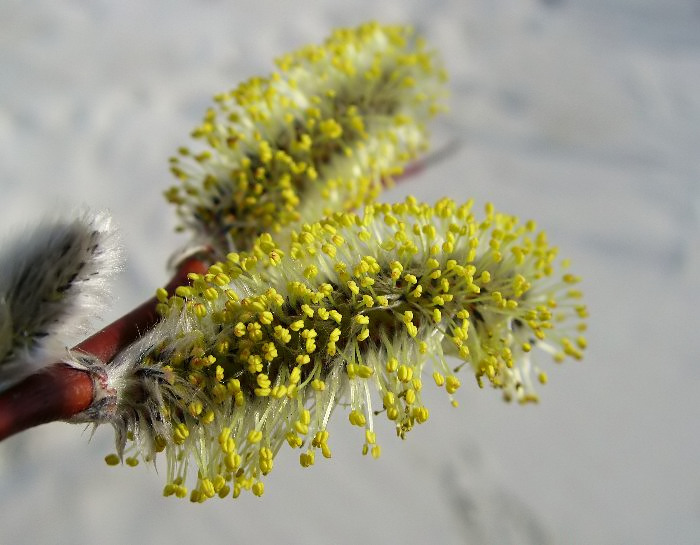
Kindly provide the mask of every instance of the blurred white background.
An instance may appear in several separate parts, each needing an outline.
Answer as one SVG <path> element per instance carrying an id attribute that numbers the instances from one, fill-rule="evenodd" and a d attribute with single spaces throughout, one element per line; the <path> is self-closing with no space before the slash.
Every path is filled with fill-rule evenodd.
<path id="1" fill-rule="evenodd" d="M 321 41 L 333 27 L 353 25 L 368 19 L 414 24 L 443 55 L 451 76 L 451 113 L 435 124 L 435 143 L 460 139 L 460 152 L 383 195 L 393 201 L 409 193 L 430 201 L 441 195 L 494 202 L 498 209 L 538 220 L 581 276 L 591 312 L 586 360 L 551 369 L 538 406 L 505 405 L 498 394 L 464 379 L 458 409 L 452 409 L 441 392 L 427 388 L 431 420 L 400 442 L 388 424 L 379 429 L 383 453 L 378 462 L 360 456 L 362 439 L 339 412 L 331 426 L 333 458 L 304 471 L 288 448 L 281 451 L 261 499 L 248 494 L 236 500 L 213 500 L 202 505 L 161 497 L 162 480 L 152 468 L 108 468 L 102 457 L 112 450 L 112 429 L 101 428 L 92 440 L 81 428 L 55 422 L 0 443 L 0 543 L 275 543 L 606 544 L 700 543 L 700 336 L 696 333 L 700 258 L 700 8 L 698 0 L 554 0 L 332 1 L 35 1 L 1 0 L 0 13 L 0 233 L 21 228 L 57 208 L 109 208 L 120 229 L 128 264 L 115 285 L 116 303 L 104 317 L 109 322 L 151 295 L 166 280 L 165 261 L 184 240 L 172 232 L 176 217 L 161 195 L 172 182 L 166 162 L 200 119 L 212 96 L 253 75 L 270 73 L 273 57 L 302 45 Z"/>

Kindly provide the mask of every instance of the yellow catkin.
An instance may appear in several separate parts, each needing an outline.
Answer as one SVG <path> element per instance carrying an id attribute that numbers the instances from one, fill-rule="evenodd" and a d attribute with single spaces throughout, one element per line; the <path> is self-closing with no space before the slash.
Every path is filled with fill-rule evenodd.
<path id="1" fill-rule="evenodd" d="M 427 147 L 426 122 L 440 110 L 445 76 L 440 62 L 410 28 L 367 23 L 356 28 L 336 30 L 322 45 L 304 47 L 277 60 L 277 71 L 267 77 L 255 77 L 215 97 L 215 103 L 191 134 L 201 152 L 182 147 L 170 162 L 171 170 L 181 184 L 166 190 L 166 198 L 176 206 L 183 226 L 205 236 L 222 257 L 230 250 L 230 239 L 236 249 L 250 250 L 256 236 L 265 231 L 275 232 L 289 225 L 313 221 L 327 213 L 353 209 L 372 201 L 378 194 L 384 182 L 399 173 L 406 162 Z M 338 235 L 321 249 L 332 257 L 344 241 Z M 263 253 L 272 265 L 278 264 L 282 254 L 272 247 Z M 307 277 L 315 276 L 314 268 L 308 268 Z M 380 150 L 369 155 L 366 150 Z"/>
<path id="2" fill-rule="evenodd" d="M 443 199 L 430 206 L 411 197 L 397 204 L 373 203 L 360 215 L 338 212 L 290 234 L 288 248 L 277 264 L 257 258 L 255 252 L 231 255 L 194 279 L 188 290 L 181 290 L 185 304 L 168 299 L 163 321 L 153 331 L 155 341 L 140 357 L 154 380 L 140 392 L 158 392 L 157 419 L 137 397 L 129 408 L 141 417 L 130 422 L 124 460 L 127 465 L 135 465 L 139 447 L 143 460 L 162 453 L 168 458 L 169 479 L 163 494 L 201 502 L 222 494 L 236 497 L 244 490 L 260 496 L 264 489 L 261 478 L 274 468 L 274 452 L 285 443 L 298 452 L 300 464 L 307 468 L 331 455 L 326 425 L 334 409 L 344 410 L 350 425 L 361 430 L 362 452 L 376 458 L 381 454 L 374 419 L 387 417 L 401 438 L 430 419 L 423 397 L 426 372 L 455 407 L 464 376 L 470 373 L 477 384 L 501 390 L 505 399 L 528 404 L 539 399 L 535 387 L 548 382 L 540 361 L 550 353 L 556 362 L 581 359 L 588 345 L 584 336 L 586 311 L 575 275 L 561 272 L 556 248 L 549 244 L 545 235 L 488 205 L 480 216 L 470 204 Z M 150 418 L 158 440 L 136 442 L 134 433 Z M 279 243 L 268 234 L 254 244 L 264 254 Z M 198 474 L 188 493 L 181 476 Z M 335 255 L 321 250 L 326 244 L 341 249 Z M 326 138 L 336 139 L 334 128 L 328 124 Z M 119 463 L 117 455 L 109 455 L 106 463 Z M 313 265 L 317 274 L 303 274 Z M 196 462 L 197 472 L 187 468 Z M 230 279 L 223 285 L 220 274 Z M 448 354 L 460 362 L 447 361 Z"/>

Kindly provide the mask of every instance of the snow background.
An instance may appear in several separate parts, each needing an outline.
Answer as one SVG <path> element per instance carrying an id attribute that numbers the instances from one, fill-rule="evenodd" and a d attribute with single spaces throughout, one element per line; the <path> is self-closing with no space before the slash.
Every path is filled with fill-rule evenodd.
<path id="1" fill-rule="evenodd" d="M 367 19 L 413 23 L 443 55 L 451 76 L 451 112 L 435 125 L 435 143 L 461 139 L 460 152 L 383 195 L 391 202 L 411 193 L 430 202 L 441 195 L 495 202 L 496 208 L 539 221 L 582 277 L 591 315 L 586 360 L 551 369 L 538 406 L 505 405 L 497 393 L 464 380 L 455 410 L 438 390 L 427 385 L 431 419 L 401 443 L 386 422 L 378 428 L 383 457 L 376 461 L 360 456 L 362 437 L 338 412 L 330 428 L 333 459 L 304 470 L 290 450 L 281 450 L 262 499 L 246 494 L 237 500 L 213 500 L 200 506 L 161 497 L 162 480 L 151 468 L 107 468 L 102 457 L 113 449 L 111 428 L 100 429 L 90 443 L 82 428 L 54 422 L 0 443 L 0 543 L 232 543 L 256 540 L 263 543 L 618 544 L 700 544 L 700 374 L 696 308 L 700 301 L 700 2 L 694 0 L 497 0 L 282 2 L 205 0 L 0 1 L 0 233 L 21 228 L 56 208 L 109 208 L 120 228 L 128 265 L 115 284 L 116 303 L 105 317 L 108 322 L 135 306 L 166 281 L 166 257 L 185 240 L 173 233 L 175 215 L 160 194 L 173 182 L 166 161 L 200 119 L 212 96 L 253 75 L 270 73 L 273 57 L 302 45 L 321 41 L 334 26 L 354 25 Z"/>

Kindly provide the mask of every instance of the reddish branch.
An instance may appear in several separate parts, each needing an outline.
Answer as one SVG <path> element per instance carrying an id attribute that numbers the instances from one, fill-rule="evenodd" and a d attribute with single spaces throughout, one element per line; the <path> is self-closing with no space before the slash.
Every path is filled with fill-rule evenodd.
<path id="1" fill-rule="evenodd" d="M 31 427 L 52 421 L 68 419 L 90 407 L 93 400 L 93 380 L 89 373 L 62 363 L 56 363 L 29 377 L 0 395 L 0 440 Z M 156 324 L 158 320 L 156 309 L 157 301 L 154 297 L 74 347 L 75 350 L 94 355 L 104 362 L 108 362 L 121 350 L 137 339 Z M 197 256 L 181 262 L 177 271 L 166 287 L 169 293 L 173 293 L 176 287 L 188 283 L 187 274 L 192 273 L 204 273 L 208 265 Z"/>
<path id="2" fill-rule="evenodd" d="M 420 159 L 409 164 L 405 167 L 401 174 L 393 179 L 397 182 L 421 173 L 433 165 L 441 162 L 458 152 L 461 148 L 461 141 L 455 139 L 449 141 L 439 148 L 424 156 Z M 388 187 L 385 179 L 383 186 Z"/>

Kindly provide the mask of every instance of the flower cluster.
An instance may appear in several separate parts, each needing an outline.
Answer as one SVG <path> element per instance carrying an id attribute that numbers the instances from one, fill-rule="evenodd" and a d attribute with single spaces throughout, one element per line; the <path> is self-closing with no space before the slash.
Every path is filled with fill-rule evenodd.
<path id="1" fill-rule="evenodd" d="M 205 250 L 180 262 L 174 279 L 151 300 L 69 351 L 65 349 L 65 333 L 90 315 L 104 293 L 104 279 L 118 268 L 118 253 L 108 217 L 103 214 L 47 224 L 22 237 L 0 260 L 0 394 L 0 403 L 18 412 L 0 420 L 0 438 L 52 416 L 76 423 L 111 423 L 116 433 L 116 452 L 105 457 L 108 464 L 166 461 L 164 494 L 201 502 L 213 497 L 238 497 L 244 489 L 262 496 L 264 481 L 284 444 L 297 451 L 303 468 L 331 455 L 329 421 L 336 408 L 345 407 L 350 424 L 360 429 L 363 455 L 381 456 L 374 419 L 386 416 L 401 438 L 430 418 L 424 399 L 424 380 L 444 389 L 453 406 L 464 367 L 478 385 L 500 390 L 506 401 L 537 402 L 535 383 L 548 381 L 536 355 L 548 354 L 556 362 L 584 357 L 587 311 L 576 278 L 532 220 L 524 223 L 487 205 L 482 213 L 474 212 L 472 201 L 460 204 L 446 198 L 432 205 L 409 198 L 393 205 L 374 202 L 380 187 L 426 146 L 426 121 L 439 110 L 445 76 L 437 59 L 408 28 L 369 24 L 337 31 L 321 46 L 310 46 L 278 59 L 278 71 L 267 78 L 255 78 L 220 96 L 192 135 L 204 148 L 196 153 L 184 147 L 170 165 L 182 184 L 166 192 L 184 224 L 196 234 L 191 250 Z M 18 390 L 5 391 L 42 366 L 57 361 L 65 363 L 17 386 Z"/>
<path id="2" fill-rule="evenodd" d="M 262 477 L 271 471 L 275 456 L 284 443 L 298 450 L 301 466 L 311 466 L 319 455 L 330 458 L 328 421 L 335 408 L 347 403 L 350 423 L 362 429 L 363 453 L 381 454 L 372 419 L 381 412 L 394 424 L 400 437 L 430 417 L 421 397 L 428 362 L 432 363 L 432 381 L 450 396 L 461 386 L 456 371 L 467 365 L 480 385 L 489 384 L 502 391 L 506 400 L 536 401 L 533 375 L 544 384 L 546 376 L 530 357 L 535 348 L 551 354 L 555 361 L 583 357 L 586 310 L 574 275 L 560 270 L 556 250 L 531 221 L 521 225 L 517 218 L 496 212 L 489 203 L 480 219 L 472 210 L 472 202 L 459 205 L 446 198 L 431 206 L 409 198 L 400 204 L 368 204 L 362 216 L 341 211 L 293 232 L 282 245 L 267 233 L 257 239 L 249 252 L 231 253 L 202 275 L 191 274 L 192 286 L 181 286 L 172 294 L 159 290 L 163 321 L 150 335 L 118 357 L 108 370 L 112 383 L 120 385 L 114 423 L 119 432 L 118 453 L 134 466 L 139 450 L 148 461 L 164 450 L 167 462 L 165 495 L 186 496 L 190 453 L 195 453 L 197 482 L 189 497 L 194 501 L 251 490 L 257 496 L 264 492 Z M 447 354 L 462 360 L 456 368 L 449 367 Z M 117 463 L 120 456 L 110 455 L 107 462 Z"/>
<path id="3" fill-rule="evenodd" d="M 191 135 L 202 145 L 197 152 L 183 146 L 171 161 L 171 170 L 182 183 L 167 190 L 167 200 L 177 205 L 182 224 L 196 233 L 195 245 L 206 245 L 222 258 L 231 250 L 245 251 L 262 232 L 276 233 L 297 222 L 309 222 L 334 212 L 352 210 L 374 200 L 382 185 L 401 172 L 403 165 L 428 145 L 425 123 L 439 110 L 445 73 L 435 57 L 408 27 L 368 23 L 357 28 L 336 30 L 322 46 L 309 46 L 277 60 L 278 71 L 265 78 L 253 78 L 231 91 L 215 96 L 215 104 Z"/>

